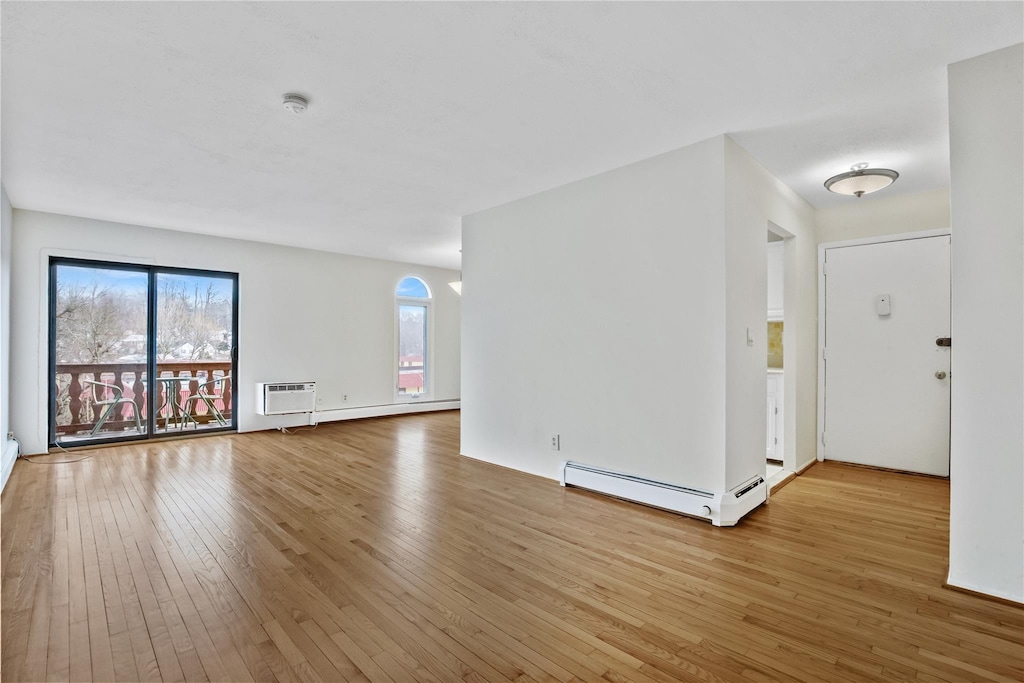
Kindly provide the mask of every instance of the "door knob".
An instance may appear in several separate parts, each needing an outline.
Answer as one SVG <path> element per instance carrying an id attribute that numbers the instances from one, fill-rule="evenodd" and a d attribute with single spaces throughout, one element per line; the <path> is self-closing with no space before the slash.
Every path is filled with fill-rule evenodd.
<path id="1" fill-rule="evenodd" d="M 948 374 L 944 371 L 938 371 L 934 374 L 936 378 L 941 380 L 946 378 Z"/>

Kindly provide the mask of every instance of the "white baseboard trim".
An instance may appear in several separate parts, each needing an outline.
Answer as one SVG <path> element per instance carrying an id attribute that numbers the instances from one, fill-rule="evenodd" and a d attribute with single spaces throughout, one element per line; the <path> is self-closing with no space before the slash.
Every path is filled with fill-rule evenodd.
<path id="1" fill-rule="evenodd" d="M 798 476 L 803 474 L 812 466 L 818 463 L 819 461 L 816 457 L 807 462 L 802 465 L 798 466 L 795 472 Z"/>
<path id="2" fill-rule="evenodd" d="M 446 401 L 429 401 L 382 405 L 320 411 L 313 413 L 311 418 L 317 423 L 376 417 L 460 409 L 461 400 L 448 400 Z"/>
<path id="3" fill-rule="evenodd" d="M 945 585 L 950 588 L 963 591 L 984 597 L 987 597 L 1017 605 L 1024 605 L 1024 594 L 1020 593 L 1009 593 L 1011 592 L 980 586 L 972 581 L 962 581 L 956 578 L 951 575 L 947 575 L 947 579 Z"/>
<path id="4" fill-rule="evenodd" d="M 2 468 L 0 468 L 0 491 L 5 488 L 19 454 L 19 443 L 14 440 L 7 440 L 0 451 L 0 463 L 2 463 Z"/>

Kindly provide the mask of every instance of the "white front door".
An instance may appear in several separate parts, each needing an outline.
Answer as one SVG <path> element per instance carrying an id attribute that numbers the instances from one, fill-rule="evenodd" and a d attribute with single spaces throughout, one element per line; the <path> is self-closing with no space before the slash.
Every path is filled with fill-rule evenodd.
<path id="1" fill-rule="evenodd" d="M 823 453 L 827 459 L 943 476 L 949 475 L 950 347 L 936 343 L 950 336 L 950 237 L 941 236 L 825 249 L 825 372 Z"/>

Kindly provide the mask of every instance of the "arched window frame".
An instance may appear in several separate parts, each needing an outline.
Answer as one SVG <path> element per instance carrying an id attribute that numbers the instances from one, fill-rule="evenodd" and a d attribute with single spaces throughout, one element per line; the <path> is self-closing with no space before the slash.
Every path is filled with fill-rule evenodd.
<path id="1" fill-rule="evenodd" d="M 402 276 L 394 287 L 395 302 L 394 306 L 394 383 L 393 381 L 395 402 L 417 402 L 431 399 L 433 391 L 433 341 L 434 337 L 433 300 L 432 289 L 424 277 L 413 273 Z M 424 382 L 420 393 L 404 393 L 400 385 L 400 378 L 402 365 L 401 346 L 401 310 L 403 306 L 423 307 L 426 318 L 422 376 Z M 406 296 L 399 294 L 399 288 L 408 278 L 413 278 L 421 282 L 426 291 L 426 297 Z"/>

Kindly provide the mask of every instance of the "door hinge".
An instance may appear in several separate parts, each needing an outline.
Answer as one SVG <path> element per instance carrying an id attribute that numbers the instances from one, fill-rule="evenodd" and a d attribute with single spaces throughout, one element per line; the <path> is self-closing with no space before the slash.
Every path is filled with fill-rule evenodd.
<path id="1" fill-rule="evenodd" d="M 776 406 L 774 409 L 774 412 L 777 416 L 778 412 L 778 408 Z"/>
<path id="2" fill-rule="evenodd" d="M 824 446 L 826 442 L 825 436 L 825 432 L 822 432 L 821 435 L 821 444 Z"/>
<path id="3" fill-rule="evenodd" d="M 822 265 L 822 272 L 823 276 L 827 276 L 827 262 L 823 262 Z"/>
<path id="4" fill-rule="evenodd" d="M 774 444 L 777 445 L 778 441 L 777 437 L 775 438 L 774 439 Z"/>
<path id="5" fill-rule="evenodd" d="M 826 360 L 827 358 L 826 348 L 824 347 L 823 346 L 822 353 L 822 360 Z"/>

